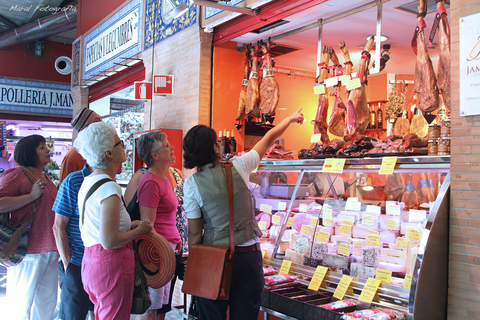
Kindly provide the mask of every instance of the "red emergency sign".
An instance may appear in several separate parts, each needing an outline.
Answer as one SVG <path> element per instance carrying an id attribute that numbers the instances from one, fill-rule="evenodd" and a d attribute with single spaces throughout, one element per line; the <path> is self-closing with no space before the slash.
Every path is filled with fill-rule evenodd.
<path id="1" fill-rule="evenodd" d="M 150 82 L 134 82 L 135 95 L 135 99 L 144 100 L 151 100 L 152 98 L 152 83 Z"/>
<path id="2" fill-rule="evenodd" d="M 154 93 L 156 94 L 167 95 L 171 95 L 173 94 L 173 90 L 174 76 L 172 75 L 154 75 L 154 79 L 153 83 L 154 87 Z"/>

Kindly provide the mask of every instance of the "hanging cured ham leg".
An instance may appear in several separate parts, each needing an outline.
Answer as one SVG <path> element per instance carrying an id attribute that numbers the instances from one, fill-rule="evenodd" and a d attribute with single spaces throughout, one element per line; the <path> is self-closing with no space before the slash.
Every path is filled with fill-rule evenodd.
<path id="1" fill-rule="evenodd" d="M 440 50 L 438 66 L 437 84 L 445 104 L 448 109 L 452 108 L 451 107 L 451 57 L 450 28 L 446 10 L 445 8 L 444 1 L 437 1 L 437 14 L 440 14 L 439 21 L 439 27 Z"/>
<path id="2" fill-rule="evenodd" d="M 264 62 L 265 67 L 262 81 L 260 85 L 260 104 L 259 108 L 261 113 L 266 116 L 271 116 L 275 115 L 275 109 L 278 104 L 279 100 L 279 85 L 274 77 L 273 70 L 273 60 L 269 51 L 270 41 L 269 44 L 262 44 L 261 48 L 263 53 L 265 57 Z"/>
<path id="3" fill-rule="evenodd" d="M 316 115 L 315 120 L 311 121 L 314 125 L 314 134 L 321 134 L 321 140 L 323 144 L 328 145 L 330 141 L 327 131 L 328 126 L 327 122 L 328 102 L 328 97 L 324 94 L 319 95 L 319 101 Z"/>
<path id="4" fill-rule="evenodd" d="M 259 84 L 258 65 L 258 58 L 256 55 L 256 51 L 254 48 L 250 48 L 250 53 L 252 61 L 252 66 L 250 74 L 250 78 L 247 85 L 247 94 L 246 101 L 245 112 L 258 118 L 260 118 L 260 114 L 258 105 L 260 100 Z"/>
<path id="5" fill-rule="evenodd" d="M 239 98 L 238 111 L 236 119 L 238 121 L 242 119 L 245 115 L 245 111 L 247 96 L 248 79 L 250 71 L 248 57 L 245 66 L 244 77 L 242 81 L 242 86 Z"/>
<path id="6" fill-rule="evenodd" d="M 330 95 L 335 97 L 334 104 L 331 113 L 328 125 L 328 131 L 337 136 L 343 136 L 345 133 L 345 128 L 346 108 L 343 102 L 340 97 L 340 86 L 338 85 L 331 88 Z M 340 64 L 337 56 L 333 48 L 329 47 L 330 58 L 335 67 L 335 75 L 338 75 L 338 71 L 340 70 Z"/>
<path id="7" fill-rule="evenodd" d="M 417 107 L 424 113 L 431 113 L 439 107 L 439 91 L 437 86 L 437 82 L 433 67 L 432 62 L 429 56 L 425 39 L 424 29 L 426 25 L 423 18 L 426 13 L 426 8 L 424 0 L 420 0 L 419 9 L 419 14 L 417 20 L 417 24 L 412 42 L 412 47 L 416 55 L 415 78 L 414 91 L 417 97 Z"/>
<path id="8" fill-rule="evenodd" d="M 323 46 L 322 49 L 322 53 L 321 58 L 322 62 L 319 64 L 320 68 L 321 68 L 319 77 L 318 77 L 316 82 L 318 83 L 322 83 L 328 76 L 328 66 L 330 58 L 329 50 L 327 46 Z"/>
<path id="9" fill-rule="evenodd" d="M 347 50 L 346 45 L 344 41 L 342 39 L 339 43 L 339 46 L 345 61 L 344 63 L 345 65 L 345 70 L 344 75 L 351 75 L 352 71 L 353 64 L 351 61 L 348 49 Z"/>
<path id="10" fill-rule="evenodd" d="M 349 141 L 359 135 L 363 134 L 368 126 L 370 113 L 368 108 L 365 88 L 367 81 L 368 66 L 370 58 L 370 51 L 373 45 L 374 37 L 371 37 L 367 42 L 361 57 L 359 65 L 359 78 L 362 85 L 358 88 L 352 89 L 349 94 L 347 102 L 346 134 L 344 137 L 344 141 Z"/>

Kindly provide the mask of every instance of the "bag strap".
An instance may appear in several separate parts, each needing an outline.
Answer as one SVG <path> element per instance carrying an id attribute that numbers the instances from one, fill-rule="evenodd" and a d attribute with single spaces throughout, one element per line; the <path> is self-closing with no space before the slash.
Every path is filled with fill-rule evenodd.
<path id="1" fill-rule="evenodd" d="M 102 185 L 110 181 L 114 181 L 113 180 L 109 178 L 105 178 L 98 181 L 90 188 L 85 197 L 82 210 L 82 218 L 81 223 L 83 226 L 84 222 L 84 219 L 85 207 L 87 199 Z"/>
<path id="2" fill-rule="evenodd" d="M 33 211 L 30 215 L 30 216 L 26 218 L 22 221 L 21 222 L 22 224 L 25 220 L 26 221 L 31 218 L 36 211 L 38 207 L 40 200 L 41 197 L 38 197 L 34 202 L 33 207 Z M 24 167 L 20 167 L 21 169 L 24 173 L 29 179 L 32 182 L 33 186 L 36 182 L 26 170 Z"/>
<path id="3" fill-rule="evenodd" d="M 234 224 L 234 204 L 233 189 L 232 168 L 233 164 L 229 160 L 225 162 L 221 162 L 222 166 L 226 169 L 227 182 L 227 186 L 229 202 L 229 217 L 230 227 L 229 225 L 230 233 L 230 254 L 229 258 L 232 259 L 233 257 L 235 245 Z"/>

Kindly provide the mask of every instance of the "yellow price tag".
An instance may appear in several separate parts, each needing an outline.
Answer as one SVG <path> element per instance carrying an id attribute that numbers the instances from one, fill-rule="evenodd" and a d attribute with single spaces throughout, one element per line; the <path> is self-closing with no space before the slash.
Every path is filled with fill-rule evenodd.
<path id="1" fill-rule="evenodd" d="M 316 226 L 317 224 L 317 219 L 316 218 L 312 218 L 311 217 L 310 222 L 309 224 L 313 226 Z"/>
<path id="2" fill-rule="evenodd" d="M 383 282 L 381 283 L 390 284 L 391 281 L 392 271 L 380 269 L 377 269 L 375 279 L 380 280 Z"/>
<path id="3" fill-rule="evenodd" d="M 306 213 L 307 211 L 307 205 L 305 204 L 300 204 L 299 207 L 299 212 Z"/>
<path id="4" fill-rule="evenodd" d="M 353 226 L 349 225 L 347 225 L 343 224 L 339 226 L 339 234 L 343 234 L 350 235 L 351 233 L 351 227 Z"/>
<path id="5" fill-rule="evenodd" d="M 396 240 L 396 244 L 397 248 L 402 249 L 406 249 L 408 248 L 408 244 L 410 241 L 410 239 L 409 238 L 399 237 Z"/>
<path id="6" fill-rule="evenodd" d="M 308 287 L 308 289 L 316 291 L 318 291 L 328 270 L 328 267 L 318 266 L 317 267 L 312 278 Z"/>
<path id="7" fill-rule="evenodd" d="M 314 134 L 311 136 L 311 140 L 310 143 L 317 143 L 321 141 L 321 135 L 319 132 L 318 134 Z"/>
<path id="8" fill-rule="evenodd" d="M 365 302 L 369 304 L 372 303 L 381 281 L 376 279 L 370 278 L 368 278 L 366 283 L 359 297 L 359 300 Z"/>
<path id="9" fill-rule="evenodd" d="M 342 300 L 348 289 L 352 281 L 352 277 L 345 275 L 343 275 L 334 293 L 333 297 L 338 298 L 336 299 Z"/>
<path id="10" fill-rule="evenodd" d="M 259 167 L 255 168 L 252 172 L 253 173 L 257 173 L 258 168 Z"/>
<path id="11" fill-rule="evenodd" d="M 262 250 L 262 261 L 264 259 L 266 254 L 266 250 Z"/>
<path id="12" fill-rule="evenodd" d="M 322 172 L 335 173 L 342 173 L 345 163 L 346 158 L 326 158 L 324 164 L 322 168 Z"/>
<path id="13" fill-rule="evenodd" d="M 383 157 L 382 162 L 382 163 L 379 174 L 393 174 L 393 171 L 395 167 L 397 161 L 397 157 Z"/>
<path id="14" fill-rule="evenodd" d="M 331 226 L 332 224 L 332 210 L 330 209 L 323 209 L 323 217 L 322 221 L 324 226 Z"/>
<path id="15" fill-rule="evenodd" d="M 326 232 L 317 232 L 315 236 L 315 241 L 328 242 L 328 241 L 330 234 Z"/>
<path id="16" fill-rule="evenodd" d="M 397 225 L 395 221 L 396 220 L 390 219 L 386 219 L 385 226 L 388 229 L 393 230 L 397 230 Z"/>
<path id="17" fill-rule="evenodd" d="M 272 224 L 276 225 L 280 225 L 281 223 L 280 218 L 281 217 L 277 215 L 273 215 L 272 218 Z"/>
<path id="18" fill-rule="evenodd" d="M 341 81 L 342 85 L 346 85 L 348 82 L 349 81 L 351 80 L 351 76 L 350 75 L 346 75 L 341 77 Z"/>
<path id="19" fill-rule="evenodd" d="M 353 89 L 359 88 L 361 87 L 361 83 L 359 78 L 356 78 L 352 79 L 346 83 L 346 89 L 349 91 Z"/>
<path id="20" fill-rule="evenodd" d="M 271 213 L 272 211 L 272 206 L 271 206 L 267 204 L 261 204 L 260 207 L 260 211 L 266 212 L 267 213 Z"/>
<path id="21" fill-rule="evenodd" d="M 349 225 L 353 225 L 354 223 L 354 218 L 355 220 L 354 216 L 343 216 L 342 219 L 342 224 Z"/>
<path id="22" fill-rule="evenodd" d="M 410 274 L 406 274 L 405 276 L 403 288 L 410 290 L 411 289 L 412 275 Z"/>
<path id="23" fill-rule="evenodd" d="M 316 85 L 318 86 L 314 86 L 314 94 L 316 95 L 325 94 L 326 92 L 325 86 L 323 85 Z"/>
<path id="24" fill-rule="evenodd" d="M 419 230 L 411 229 L 410 228 L 409 236 L 410 240 L 415 241 L 421 242 L 419 241 L 421 241 L 421 237 L 419 232 L 417 231 Z"/>
<path id="25" fill-rule="evenodd" d="M 367 230 L 367 236 L 370 235 L 379 235 L 379 232 L 374 230 Z"/>
<path id="26" fill-rule="evenodd" d="M 391 205 L 387 207 L 386 212 L 387 215 L 400 216 L 401 212 L 401 209 L 399 205 Z"/>
<path id="27" fill-rule="evenodd" d="M 261 230 L 266 230 L 267 228 L 267 223 L 264 221 L 260 221 L 259 220 L 258 225 Z"/>
<path id="28" fill-rule="evenodd" d="M 287 220 L 287 226 L 289 227 L 293 226 L 293 218 L 291 217 L 290 216 Z"/>
<path id="29" fill-rule="evenodd" d="M 310 226 L 308 225 L 302 225 L 301 229 L 300 234 L 304 235 L 309 236 L 310 232 Z"/>
<path id="30" fill-rule="evenodd" d="M 338 246 L 338 248 L 337 253 L 345 256 L 349 256 L 350 255 L 351 247 L 352 246 L 342 243 Z"/>
<path id="31" fill-rule="evenodd" d="M 292 261 L 287 260 L 283 260 L 279 273 L 279 274 L 288 275 L 291 267 Z"/>
<path id="32" fill-rule="evenodd" d="M 362 217 L 362 224 L 365 225 L 374 225 L 374 216 L 370 214 L 366 214 L 364 213 Z"/>
<path id="33" fill-rule="evenodd" d="M 279 202 L 278 205 L 278 210 L 281 211 L 286 210 L 286 202 Z"/>
<path id="34" fill-rule="evenodd" d="M 380 247 L 381 237 L 378 235 L 367 235 L 367 246 Z"/>

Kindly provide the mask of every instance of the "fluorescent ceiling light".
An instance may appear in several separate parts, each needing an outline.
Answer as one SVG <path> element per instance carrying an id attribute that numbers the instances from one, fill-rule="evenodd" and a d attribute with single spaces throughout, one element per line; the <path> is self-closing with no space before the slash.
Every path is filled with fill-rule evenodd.
<path id="1" fill-rule="evenodd" d="M 388 36 L 382 35 L 380 37 L 380 41 L 382 42 L 388 40 L 389 38 Z M 377 35 L 368 35 L 366 38 L 367 42 L 370 38 Z"/>

